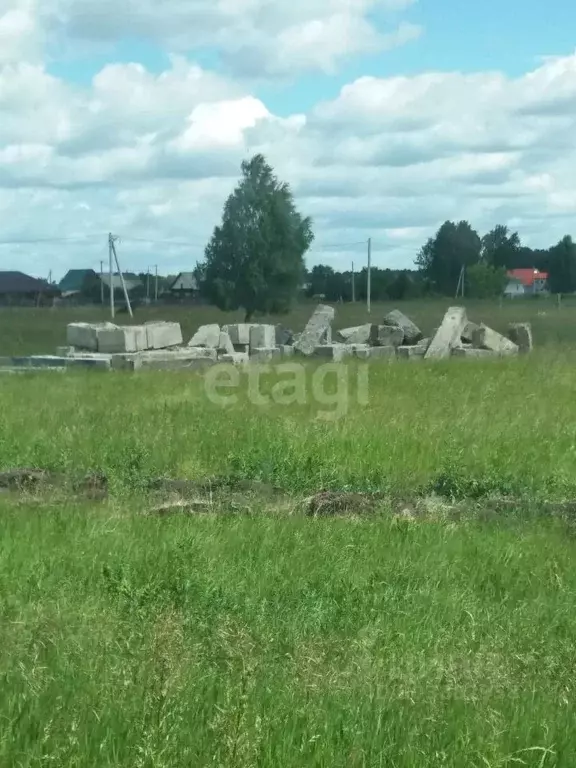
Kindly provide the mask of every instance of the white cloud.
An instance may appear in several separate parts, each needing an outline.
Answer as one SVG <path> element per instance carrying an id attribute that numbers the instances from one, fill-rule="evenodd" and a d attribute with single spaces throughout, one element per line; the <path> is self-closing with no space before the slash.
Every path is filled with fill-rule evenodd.
<path id="1" fill-rule="evenodd" d="M 273 72 L 296 65 L 330 69 L 342 53 L 382 44 L 382 33 L 369 25 L 367 13 L 375 8 L 373 0 L 298 0 L 281 4 L 260 0 L 171 2 L 174 15 L 159 11 L 157 2 L 116 3 L 117 26 L 110 31 L 106 1 L 42 0 L 42 13 L 27 0 L 13 0 L 0 17 L 0 30 L 21 30 L 0 55 L 0 207 L 1 242 L 70 237 L 72 242 L 0 246 L 1 263 L 36 273 L 61 272 L 71 265 L 98 265 L 108 230 L 119 234 L 126 268 L 137 269 L 158 262 L 166 270 L 193 266 L 220 215 L 222 204 L 237 181 L 241 160 L 258 150 L 269 158 L 280 177 L 290 182 L 303 212 L 314 216 L 317 238 L 311 258 L 343 266 L 363 257 L 364 247 L 321 249 L 322 243 L 363 243 L 371 236 L 377 265 L 410 265 L 420 244 L 445 218 L 467 218 L 482 231 L 498 223 L 511 223 L 534 245 L 547 245 L 571 230 L 576 217 L 576 196 L 572 188 L 576 169 L 576 55 L 544 59 L 526 75 L 512 79 L 499 72 L 431 72 L 409 77 L 363 77 L 346 85 L 335 99 L 320 103 L 306 113 L 280 117 L 247 84 L 204 69 L 181 56 L 173 56 L 166 72 L 152 73 L 140 64 L 109 63 L 84 88 L 50 75 L 38 57 L 49 12 L 61 15 L 50 23 L 77 35 L 88 34 L 88 22 L 96 24 L 89 34 L 107 39 L 120 34 L 132 8 L 135 30 L 172 42 L 201 16 L 210 40 L 218 38 L 223 55 L 234 55 L 234 38 L 248 45 L 250 55 Z M 188 241 L 190 247 L 166 244 L 168 240 Z M 132 239 L 163 241 L 157 245 Z"/>

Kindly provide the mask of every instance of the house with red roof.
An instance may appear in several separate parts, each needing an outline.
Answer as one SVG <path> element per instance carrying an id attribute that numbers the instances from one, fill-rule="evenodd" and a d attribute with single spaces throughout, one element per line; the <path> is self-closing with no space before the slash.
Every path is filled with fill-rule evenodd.
<path id="1" fill-rule="evenodd" d="M 507 270 L 508 283 L 504 291 L 504 295 L 511 298 L 521 296 L 540 294 L 547 291 L 548 273 L 540 271 L 534 268 L 522 268 L 522 269 Z"/>

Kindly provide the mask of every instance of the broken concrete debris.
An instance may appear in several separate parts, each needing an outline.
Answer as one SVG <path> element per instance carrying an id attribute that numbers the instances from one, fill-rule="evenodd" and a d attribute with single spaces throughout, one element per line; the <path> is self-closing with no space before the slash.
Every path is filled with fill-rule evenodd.
<path id="1" fill-rule="evenodd" d="M 419 328 L 405 315 L 400 310 L 393 310 L 384 317 L 384 325 L 390 325 L 402 328 L 404 335 L 404 343 L 407 345 L 414 344 L 423 338 L 423 334 Z"/>
<path id="2" fill-rule="evenodd" d="M 319 304 L 312 315 L 300 337 L 294 346 L 299 353 L 308 356 L 312 355 L 321 343 L 323 338 L 327 337 L 328 330 L 331 329 L 331 324 L 334 320 L 335 312 L 334 308 L 326 305 Z"/>
<path id="3" fill-rule="evenodd" d="M 533 343 L 532 332 L 530 323 L 510 323 L 508 331 L 508 338 L 519 347 L 520 354 L 527 354 L 531 352 L 533 348 Z"/>
<path id="4" fill-rule="evenodd" d="M 440 326 L 434 336 L 424 355 L 426 359 L 443 359 L 449 357 L 453 348 L 461 345 L 461 336 L 467 321 L 465 308 L 461 307 L 450 307 L 446 313 Z"/>
<path id="5" fill-rule="evenodd" d="M 333 307 L 321 304 L 316 307 L 303 332 L 298 335 L 280 325 L 249 323 L 224 325 L 210 324 L 201 326 L 184 347 L 179 323 L 156 321 L 137 326 L 118 326 L 111 323 L 70 323 L 67 328 L 67 346 L 57 347 L 56 354 L 0 358 L 0 372 L 16 372 L 32 370 L 53 370 L 64 371 L 71 368 L 87 368 L 118 371 L 163 370 L 201 371 L 220 362 L 242 366 L 250 362 L 266 364 L 279 362 L 298 353 L 306 358 L 337 362 L 352 358 L 360 360 L 440 360 L 452 357 L 466 359 L 484 359 L 530 353 L 533 345 L 530 323 L 510 323 L 507 337 L 482 324 L 469 322 L 464 307 L 450 307 L 431 338 L 424 338 L 421 330 L 402 312 L 395 310 L 387 314 L 382 324 L 367 323 L 335 332 L 336 341 L 332 342 L 332 324 L 335 313 Z"/>

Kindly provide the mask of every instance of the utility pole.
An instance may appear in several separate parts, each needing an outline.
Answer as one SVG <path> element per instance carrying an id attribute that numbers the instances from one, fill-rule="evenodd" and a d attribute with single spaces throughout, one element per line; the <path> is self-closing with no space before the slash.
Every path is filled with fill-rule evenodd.
<path id="1" fill-rule="evenodd" d="M 111 318 L 114 319 L 115 315 L 114 299 L 113 276 L 113 237 L 110 232 L 108 237 L 109 257 L 109 280 L 110 302 Z"/>
<path id="2" fill-rule="evenodd" d="M 158 298 L 158 265 L 155 265 L 155 301 L 157 304 Z"/>
<path id="3" fill-rule="evenodd" d="M 101 304 L 104 305 L 104 284 L 102 279 L 103 275 L 103 267 L 104 263 L 101 259 L 100 264 L 100 288 L 101 300 Z"/>
<path id="4" fill-rule="evenodd" d="M 150 267 L 148 267 L 147 270 L 146 289 L 146 293 L 147 303 L 149 303 L 150 295 Z"/>
<path id="5" fill-rule="evenodd" d="M 133 317 L 133 313 L 130 301 L 129 296 L 122 272 L 120 266 L 114 242 L 117 238 L 111 236 L 111 246 L 120 279 L 126 303 L 130 317 Z"/>
<path id="6" fill-rule="evenodd" d="M 367 313 L 370 314 L 371 312 L 371 238 L 368 238 L 367 261 Z"/>
<path id="7" fill-rule="evenodd" d="M 355 279 L 354 266 L 354 262 L 352 262 L 351 282 L 352 294 L 352 302 L 355 303 Z"/>

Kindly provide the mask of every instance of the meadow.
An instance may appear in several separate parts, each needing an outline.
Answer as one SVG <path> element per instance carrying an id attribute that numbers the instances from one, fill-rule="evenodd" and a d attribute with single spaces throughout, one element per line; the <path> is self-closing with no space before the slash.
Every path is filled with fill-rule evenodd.
<path id="1" fill-rule="evenodd" d="M 0 468 L 39 467 L 78 476 L 88 471 L 105 473 L 110 483 L 109 499 L 93 503 L 70 495 L 0 494 L 0 766 L 399 766 L 574 766 L 576 663 L 576 529 L 571 511 L 576 499 L 576 308 L 532 301 L 499 305 L 466 302 L 470 318 L 503 330 L 509 321 L 532 320 L 537 348 L 532 357 L 503 361 L 371 364 L 366 403 L 356 396 L 362 363 L 347 366 L 347 409 L 337 419 L 325 418 L 330 406 L 309 395 L 305 403 L 255 403 L 245 377 L 227 407 L 213 402 L 200 375 L 172 371 L 133 375 L 91 373 L 5 375 L 0 377 Z M 0 353 L 49 352 L 63 342 L 68 319 L 95 319 L 99 311 L 0 310 Z M 142 514 L 151 508 L 149 484 L 159 477 L 182 478 L 206 484 L 253 482 L 263 490 L 221 497 L 206 513 L 163 517 Z M 384 501 L 374 514 L 312 519 L 302 513 L 301 499 L 319 490 L 378 492 Z M 226 322 L 220 313 L 207 308 L 138 311 L 135 319 L 181 319 L 187 338 L 202 321 Z M 401 305 L 428 332 L 438 323 L 448 301 Z M 338 307 L 336 328 L 366 320 L 362 307 Z M 299 331 L 311 309 L 304 306 L 283 322 Z M 281 374 L 263 375 L 260 392 L 269 393 Z M 501 498 L 509 499 L 505 511 L 487 512 Z M 380 318 L 389 308 L 377 305 L 371 316 Z M 418 500 L 427 500 L 426 513 L 419 513 Z M 551 516 L 550 503 L 565 511 Z"/>

